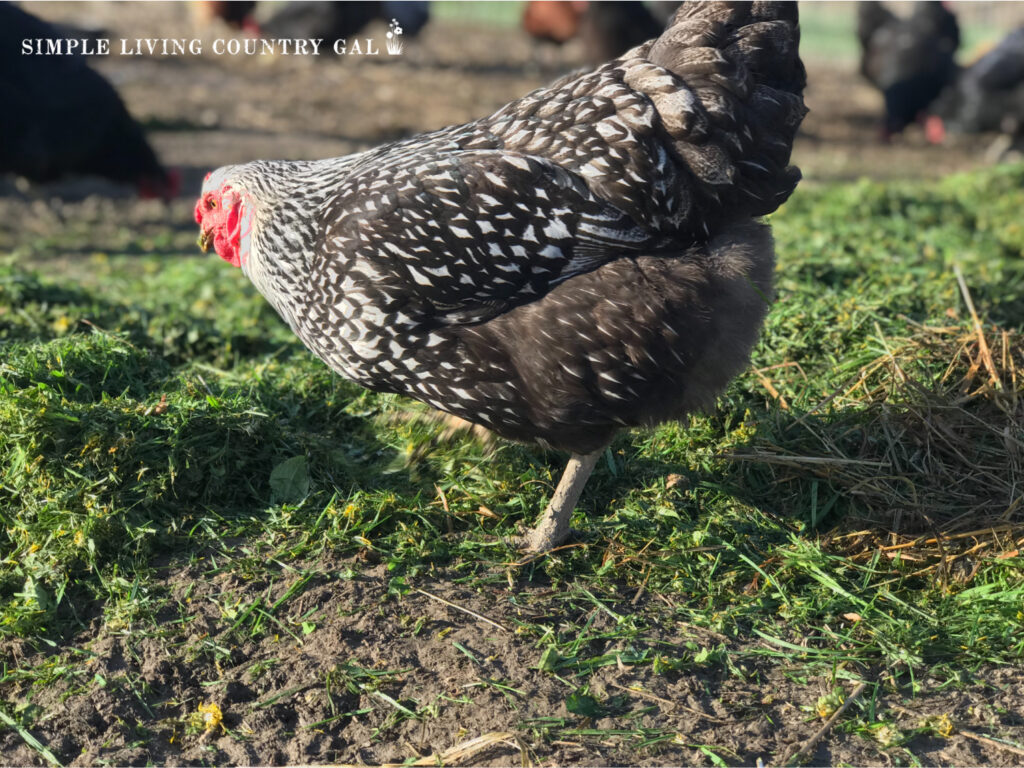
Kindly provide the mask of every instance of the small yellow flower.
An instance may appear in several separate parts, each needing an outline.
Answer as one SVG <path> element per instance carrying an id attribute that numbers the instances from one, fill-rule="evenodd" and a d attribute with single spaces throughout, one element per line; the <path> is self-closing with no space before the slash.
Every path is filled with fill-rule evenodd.
<path id="1" fill-rule="evenodd" d="M 202 726 L 207 732 L 214 730 L 218 727 L 222 727 L 223 713 L 217 704 L 212 702 L 207 704 L 199 704 L 198 709 Z"/>
<path id="2" fill-rule="evenodd" d="M 32 554 L 39 550 L 41 547 L 38 543 L 33 543 L 29 546 L 28 550 L 28 554 Z"/>
<path id="3" fill-rule="evenodd" d="M 74 537 L 74 543 L 76 547 L 81 547 L 85 546 L 86 540 L 85 533 L 81 530 L 76 530 Z"/>
<path id="4" fill-rule="evenodd" d="M 936 718 L 934 725 L 935 730 L 938 735 L 944 738 L 950 738 L 955 731 L 955 726 L 950 718 L 947 714 L 943 714 Z"/>
<path id="5" fill-rule="evenodd" d="M 355 514 L 357 510 L 356 506 L 352 504 L 348 504 L 345 508 L 343 512 L 343 516 L 350 521 L 354 519 Z"/>

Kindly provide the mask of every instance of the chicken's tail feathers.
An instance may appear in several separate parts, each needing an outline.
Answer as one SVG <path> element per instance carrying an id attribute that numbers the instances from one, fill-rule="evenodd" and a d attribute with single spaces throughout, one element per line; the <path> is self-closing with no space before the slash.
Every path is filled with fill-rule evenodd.
<path id="1" fill-rule="evenodd" d="M 714 0 L 683 3 L 661 36 L 655 40 L 647 56 L 650 61 L 681 76 L 689 74 L 717 74 L 738 79 L 748 73 L 739 70 L 746 68 L 757 83 L 793 93 L 801 93 L 807 79 L 799 55 L 798 7 L 796 2 L 718 2 Z M 714 65 L 708 59 L 710 51 L 717 51 L 729 60 L 734 69 Z"/>
<path id="2" fill-rule="evenodd" d="M 791 194 L 800 178 L 799 169 L 788 165 L 795 135 L 806 112 L 802 96 L 807 76 L 799 54 L 800 34 L 796 2 L 757 1 L 753 2 L 684 2 L 661 36 L 628 54 L 626 81 L 633 88 L 651 98 L 674 148 L 707 193 L 716 200 L 714 208 L 723 209 L 723 197 L 732 197 L 734 205 L 750 215 L 763 215 L 775 210 Z"/>

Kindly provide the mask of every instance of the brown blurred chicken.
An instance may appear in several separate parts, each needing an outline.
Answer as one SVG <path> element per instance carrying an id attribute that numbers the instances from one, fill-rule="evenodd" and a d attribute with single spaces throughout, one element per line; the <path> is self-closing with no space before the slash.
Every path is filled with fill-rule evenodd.
<path id="1" fill-rule="evenodd" d="M 587 61 L 592 64 L 597 64 L 619 56 L 639 44 L 660 34 L 664 26 L 643 3 L 636 0 L 610 0 L 590 3 L 583 0 L 532 0 L 526 4 L 522 21 L 523 29 L 535 39 L 561 44 L 578 37 L 582 40 Z"/>
<path id="2" fill-rule="evenodd" d="M 531 0 L 526 3 L 522 19 L 523 29 L 532 37 L 539 40 L 560 44 L 567 42 L 578 34 L 581 18 L 586 9 L 587 2 L 578 0 Z"/>

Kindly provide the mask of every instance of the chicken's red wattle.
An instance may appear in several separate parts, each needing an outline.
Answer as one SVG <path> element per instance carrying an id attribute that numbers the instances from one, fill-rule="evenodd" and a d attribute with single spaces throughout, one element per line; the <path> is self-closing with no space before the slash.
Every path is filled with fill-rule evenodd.
<path id="1" fill-rule="evenodd" d="M 217 255 L 235 267 L 241 267 L 241 235 L 240 231 L 241 203 L 236 203 L 229 208 L 223 224 L 215 235 L 214 244 Z"/>

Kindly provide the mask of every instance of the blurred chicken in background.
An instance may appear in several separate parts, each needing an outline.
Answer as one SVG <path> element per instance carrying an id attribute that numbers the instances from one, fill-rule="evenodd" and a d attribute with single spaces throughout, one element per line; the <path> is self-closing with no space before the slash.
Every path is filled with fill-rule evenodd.
<path id="1" fill-rule="evenodd" d="M 522 20 L 522 27 L 533 39 L 558 44 L 563 44 L 576 37 L 579 31 L 581 17 L 585 11 L 587 4 L 584 0 L 531 0 L 525 4 Z"/>
<path id="2" fill-rule="evenodd" d="M 657 15 L 642 2 L 626 0 L 610 0 L 598 2 L 587 2 L 583 0 L 531 0 L 525 7 L 522 20 L 522 27 L 532 38 L 561 45 L 577 37 L 582 40 L 587 63 L 598 64 L 616 57 L 639 44 L 660 34 L 672 9 Z M 666 11 L 660 4 L 657 11 Z"/>
<path id="3" fill-rule="evenodd" d="M 193 18 L 201 27 L 219 21 L 234 29 L 268 38 L 323 38 L 330 46 L 334 41 L 356 34 L 372 21 L 379 19 L 385 21 L 395 20 L 406 35 L 415 36 L 429 20 L 429 3 L 424 0 L 369 0 L 321 2 L 306 0 L 285 3 L 262 24 L 258 23 L 254 14 L 257 4 L 254 0 L 192 0 Z"/>
<path id="4" fill-rule="evenodd" d="M 883 94 L 885 112 L 881 127 L 881 137 L 886 141 L 922 116 L 927 108 L 956 77 L 955 53 L 960 43 L 959 25 L 956 18 L 942 2 L 927 1 L 915 4 L 911 14 L 904 18 L 895 15 L 880 2 L 861 2 L 858 8 L 857 34 L 862 50 L 859 72 Z"/>
<path id="5" fill-rule="evenodd" d="M 1003 136 L 990 149 L 990 154 L 998 155 L 1024 140 L 1024 26 L 1008 35 L 995 47 L 969 66 L 960 71 L 954 84 L 948 87 L 934 104 L 926 123 L 926 134 L 932 143 L 940 143 L 945 139 L 947 131 L 962 134 L 997 132 Z"/>
<path id="6" fill-rule="evenodd" d="M 287 4 L 261 25 L 262 36 L 270 38 L 322 38 L 329 47 L 336 41 L 356 34 L 375 19 L 390 22 L 393 18 L 406 36 L 416 36 L 430 20 L 429 3 L 422 0 L 409 0 L 345 2 L 321 2 L 301 0 Z"/>
<path id="7" fill-rule="evenodd" d="M 194 20 L 201 26 L 207 26 L 218 20 L 233 29 L 241 30 L 257 36 L 260 30 L 253 16 L 257 3 L 253 0 L 193 0 L 191 7 Z"/>
<path id="8" fill-rule="evenodd" d="M 60 29 L 10 4 L 0 3 L 0 130 L 0 173 L 13 173 L 36 182 L 47 182 L 71 175 L 98 175 L 117 182 L 134 184 L 140 196 L 170 198 L 176 195 L 181 182 L 178 173 L 164 169 L 138 123 L 131 117 L 117 92 L 105 78 L 89 67 L 82 54 L 23 56 L 22 40 L 63 38 Z"/>

